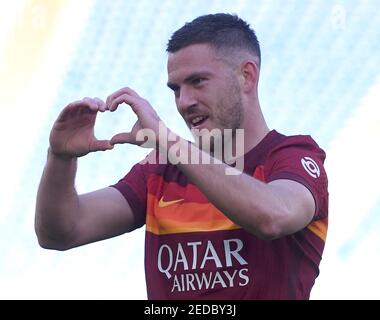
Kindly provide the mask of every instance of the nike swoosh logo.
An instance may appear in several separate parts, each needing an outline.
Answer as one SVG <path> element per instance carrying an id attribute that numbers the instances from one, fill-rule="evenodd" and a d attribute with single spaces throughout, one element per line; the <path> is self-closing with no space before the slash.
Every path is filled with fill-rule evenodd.
<path id="1" fill-rule="evenodd" d="M 161 208 L 167 207 L 176 203 L 180 202 L 184 200 L 183 198 L 181 199 L 169 201 L 164 201 L 163 199 L 163 195 L 159 201 L 158 206 Z"/>

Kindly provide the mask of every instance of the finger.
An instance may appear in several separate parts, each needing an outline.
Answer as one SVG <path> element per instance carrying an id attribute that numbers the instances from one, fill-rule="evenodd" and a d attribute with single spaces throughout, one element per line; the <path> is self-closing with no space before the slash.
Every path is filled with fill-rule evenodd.
<path id="1" fill-rule="evenodd" d="M 69 117 L 69 115 L 74 107 L 73 106 L 75 102 L 73 102 L 69 104 L 63 109 L 61 111 L 57 118 L 57 121 L 66 121 Z"/>
<path id="2" fill-rule="evenodd" d="M 136 92 L 136 91 L 129 87 L 123 88 L 127 91 L 124 92 L 126 92 L 132 95 L 132 96 L 139 97 L 141 96 Z"/>
<path id="3" fill-rule="evenodd" d="M 99 109 L 99 111 L 103 112 L 106 111 L 106 105 L 104 101 L 97 97 L 95 97 L 94 100 L 96 103 Z"/>
<path id="4" fill-rule="evenodd" d="M 90 151 L 104 151 L 113 149 L 113 144 L 111 144 L 109 140 L 96 140 L 92 142 L 90 146 Z"/>
<path id="5" fill-rule="evenodd" d="M 83 103 L 82 107 L 86 107 L 86 106 L 90 108 L 93 111 L 98 111 L 99 109 L 99 107 L 95 99 L 92 99 L 88 97 L 86 97 L 83 99 Z"/>
<path id="6" fill-rule="evenodd" d="M 129 132 L 127 133 L 121 133 L 117 134 L 111 138 L 110 143 L 113 145 L 118 144 L 122 144 L 127 143 L 136 144 L 136 141 L 134 136 Z"/>
<path id="7" fill-rule="evenodd" d="M 93 99 L 89 98 L 84 98 L 81 103 L 78 103 L 69 116 L 74 117 L 85 115 L 96 115 L 96 114 L 98 111 L 98 107 Z"/>
<path id="8" fill-rule="evenodd" d="M 74 101 L 68 104 L 60 113 L 57 120 L 60 121 L 65 121 L 71 117 L 76 115 L 78 113 L 79 109 L 83 107 L 87 107 L 88 108 L 86 103 L 82 100 L 76 100 L 78 101 Z"/>
<path id="9" fill-rule="evenodd" d="M 77 101 L 76 102 L 72 104 L 70 115 L 72 117 L 87 113 L 93 113 L 98 111 L 98 108 L 93 100 L 93 99 L 86 97 L 81 100 Z"/>
<path id="10" fill-rule="evenodd" d="M 141 105 L 144 101 L 142 98 L 129 95 L 129 94 L 126 93 L 120 96 L 119 96 L 112 101 L 109 107 L 110 112 L 111 111 L 115 111 L 120 104 L 125 103 L 131 106 L 132 109 L 136 114 L 139 104 Z"/>
<path id="11" fill-rule="evenodd" d="M 116 91 L 107 97 L 106 104 L 108 104 L 115 98 L 121 95 L 126 93 L 131 95 L 134 96 L 139 97 L 139 96 L 136 91 L 128 87 L 124 87 Z"/>
<path id="12" fill-rule="evenodd" d="M 135 91 L 128 87 L 124 87 L 116 91 L 109 96 L 107 98 L 106 102 L 106 106 L 109 108 L 110 105 L 114 99 L 124 94 L 128 94 L 132 96 L 139 97 L 141 97 Z"/>

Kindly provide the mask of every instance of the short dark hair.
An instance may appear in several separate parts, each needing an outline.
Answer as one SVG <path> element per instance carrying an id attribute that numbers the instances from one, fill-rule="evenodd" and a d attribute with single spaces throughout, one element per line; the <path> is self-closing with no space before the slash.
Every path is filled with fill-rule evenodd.
<path id="1" fill-rule="evenodd" d="M 243 49 L 251 53 L 259 58 L 259 64 L 261 60 L 260 46 L 255 33 L 253 29 L 251 29 L 249 24 L 236 15 L 221 13 L 216 14 L 210 14 L 201 16 L 188 23 L 173 33 L 173 34 L 167 45 L 167 52 L 172 53 L 191 45 L 196 44 L 209 44 L 216 49 Z"/>

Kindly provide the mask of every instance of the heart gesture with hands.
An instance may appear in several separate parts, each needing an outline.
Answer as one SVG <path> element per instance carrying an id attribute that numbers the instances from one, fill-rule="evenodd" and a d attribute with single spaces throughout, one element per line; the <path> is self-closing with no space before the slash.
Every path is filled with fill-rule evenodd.
<path id="1" fill-rule="evenodd" d="M 158 143 L 160 123 L 163 123 L 149 102 L 141 97 L 133 90 L 129 88 L 122 88 L 109 96 L 106 101 L 106 109 L 112 112 L 116 110 L 123 102 L 129 105 L 138 118 L 131 131 L 124 133 L 116 134 L 110 141 L 112 145 L 117 144 L 128 143 L 146 147 L 156 147 Z M 156 141 L 156 145 L 144 145 L 145 141 L 144 137 L 149 137 L 150 141 Z"/>
<path id="2" fill-rule="evenodd" d="M 159 133 L 158 132 L 160 121 L 161 121 L 157 114 L 148 101 L 139 96 L 136 92 L 129 88 L 122 88 L 109 96 L 105 102 L 98 98 L 86 98 L 71 103 L 64 108 L 53 125 L 50 136 L 50 150 L 57 156 L 68 159 L 83 156 L 91 152 L 111 150 L 115 144 L 127 143 L 139 145 L 143 145 L 145 140 L 138 137 L 145 129 L 156 136 L 158 142 Z M 123 103 L 128 104 L 136 114 L 138 118 L 131 131 L 117 134 L 109 140 L 99 140 L 95 137 L 94 128 L 98 112 L 113 111 L 117 110 L 118 106 Z"/>

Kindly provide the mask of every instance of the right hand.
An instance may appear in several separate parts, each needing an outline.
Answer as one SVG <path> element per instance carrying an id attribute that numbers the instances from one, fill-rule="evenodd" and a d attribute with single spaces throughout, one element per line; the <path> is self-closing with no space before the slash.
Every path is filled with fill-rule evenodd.
<path id="1" fill-rule="evenodd" d="M 82 100 L 76 101 L 71 103 L 64 108 L 58 117 L 54 124 L 50 134 L 50 149 L 53 154 L 59 157 L 69 159 L 83 156 L 91 152 L 109 150 L 113 148 L 109 140 L 98 140 L 94 134 L 94 129 L 96 118 L 98 111 L 102 112 L 106 111 L 106 105 L 100 98 L 85 98 Z"/>

